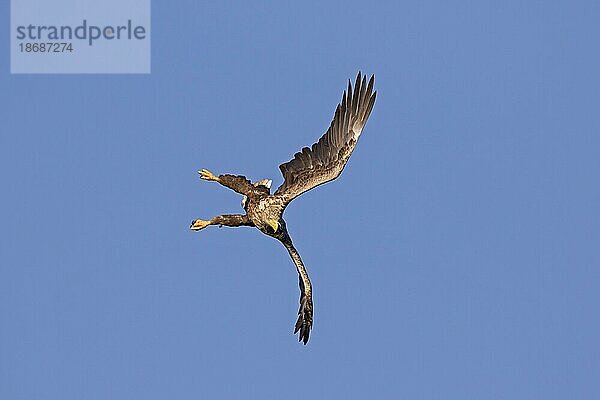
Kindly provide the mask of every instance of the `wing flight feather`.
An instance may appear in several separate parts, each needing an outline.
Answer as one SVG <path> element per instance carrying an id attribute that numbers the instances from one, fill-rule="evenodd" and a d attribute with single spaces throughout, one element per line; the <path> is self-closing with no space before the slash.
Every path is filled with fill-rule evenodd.
<path id="1" fill-rule="evenodd" d="M 329 128 L 317 143 L 313 144 L 310 148 L 306 147 L 296 154 L 293 159 L 279 166 L 284 178 L 284 182 L 274 194 L 283 198 L 285 205 L 295 198 L 308 190 L 337 178 L 341 173 L 354 149 L 373 107 L 377 92 L 373 92 L 374 76 L 367 82 L 366 77 L 359 72 L 353 89 L 350 79 L 348 83 L 348 89 L 344 92 L 341 103 L 337 107 L 333 119 Z"/>

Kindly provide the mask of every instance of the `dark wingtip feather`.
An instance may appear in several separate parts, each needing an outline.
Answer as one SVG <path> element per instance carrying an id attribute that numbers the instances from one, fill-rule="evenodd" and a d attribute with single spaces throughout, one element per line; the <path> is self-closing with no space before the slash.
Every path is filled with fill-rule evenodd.
<path id="1" fill-rule="evenodd" d="M 308 343 L 313 320 L 312 300 L 302 297 L 301 300 L 301 304 L 300 308 L 298 312 L 298 318 L 295 325 L 294 330 L 294 334 L 299 333 L 298 340 L 306 345 Z"/>
<path id="2" fill-rule="evenodd" d="M 368 84 L 367 91 L 367 93 L 371 93 L 373 88 L 374 82 L 374 74 L 372 74 Z"/>

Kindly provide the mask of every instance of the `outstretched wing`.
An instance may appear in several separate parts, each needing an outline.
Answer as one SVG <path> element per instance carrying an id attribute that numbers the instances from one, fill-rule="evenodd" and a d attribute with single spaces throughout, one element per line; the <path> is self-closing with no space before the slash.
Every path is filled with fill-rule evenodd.
<path id="1" fill-rule="evenodd" d="M 359 71 L 353 91 L 350 80 L 348 84 L 348 90 L 344 92 L 341 103 L 337 107 L 334 117 L 328 130 L 311 148 L 306 147 L 296 154 L 292 160 L 279 166 L 284 178 L 284 182 L 274 194 L 283 198 L 285 204 L 307 191 L 317 186 L 337 178 L 341 173 L 354 149 L 373 107 L 377 95 L 373 90 L 374 76 L 371 76 L 368 85 L 365 77 Z"/>
<path id="2" fill-rule="evenodd" d="M 298 317 L 294 327 L 294 334 L 299 333 L 299 341 L 303 342 L 306 345 L 309 339 L 310 332 L 313 324 L 313 311 L 312 290 L 312 286 L 306 269 L 297 250 L 296 250 L 288 236 L 287 240 L 282 240 L 282 242 L 288 251 L 296 267 L 299 276 L 300 298 L 300 307 L 298 313 Z"/>

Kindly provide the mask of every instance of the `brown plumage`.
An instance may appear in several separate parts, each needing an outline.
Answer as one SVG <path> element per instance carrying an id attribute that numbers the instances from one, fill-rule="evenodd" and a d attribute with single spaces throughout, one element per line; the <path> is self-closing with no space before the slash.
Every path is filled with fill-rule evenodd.
<path id="1" fill-rule="evenodd" d="M 293 159 L 279 166 L 285 180 L 273 195 L 270 191 L 271 181 L 265 180 L 253 183 L 244 176 L 224 175 L 216 176 L 206 170 L 199 171 L 202 179 L 215 181 L 243 195 L 243 205 L 246 215 L 223 215 L 207 220 L 196 220 L 192 222 L 191 230 L 200 230 L 210 225 L 241 226 L 254 226 L 262 232 L 279 240 L 287 249 L 298 271 L 301 295 L 297 321 L 293 333 L 299 333 L 299 341 L 307 344 L 313 321 L 312 287 L 308 274 L 299 254 L 293 245 L 282 216 L 287 205 L 298 196 L 313 188 L 336 178 L 340 175 L 355 147 L 374 105 L 376 94 L 373 90 L 374 76 L 368 81 L 359 72 L 353 89 L 350 81 L 336 110 L 329 129 L 311 148 L 306 147 L 296 154 Z"/>

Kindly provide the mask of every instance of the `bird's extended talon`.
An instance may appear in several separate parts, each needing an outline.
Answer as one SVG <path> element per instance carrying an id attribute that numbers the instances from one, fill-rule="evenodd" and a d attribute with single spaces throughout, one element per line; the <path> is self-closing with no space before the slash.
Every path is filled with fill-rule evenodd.
<path id="1" fill-rule="evenodd" d="M 209 225 L 210 225 L 210 221 L 208 221 L 197 219 L 199 220 L 194 220 L 190 226 L 190 229 L 193 230 L 198 231 L 202 229 L 203 229 Z"/>
<path id="2" fill-rule="evenodd" d="M 212 181 L 216 181 L 219 179 L 213 173 L 205 169 L 203 169 L 197 172 L 199 173 L 201 179 Z"/>

